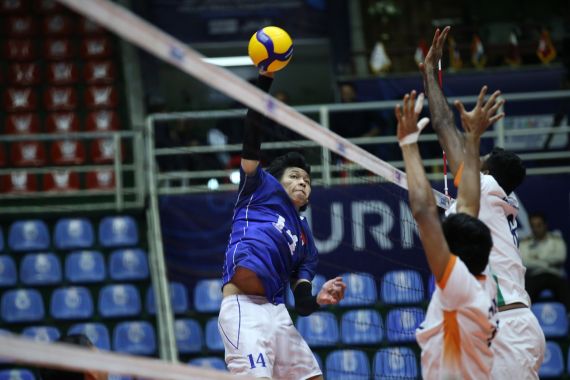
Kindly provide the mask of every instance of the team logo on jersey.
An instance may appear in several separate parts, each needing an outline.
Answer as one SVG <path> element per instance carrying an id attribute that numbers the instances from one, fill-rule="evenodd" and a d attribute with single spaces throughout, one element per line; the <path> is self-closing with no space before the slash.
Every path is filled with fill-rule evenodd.
<path id="1" fill-rule="evenodd" d="M 299 240 L 297 236 L 293 234 L 290 230 L 285 227 L 285 218 L 279 215 L 277 215 L 278 219 L 277 222 L 272 223 L 275 228 L 281 232 L 286 239 L 292 256 L 293 255 L 294 255 L 298 240 Z"/>

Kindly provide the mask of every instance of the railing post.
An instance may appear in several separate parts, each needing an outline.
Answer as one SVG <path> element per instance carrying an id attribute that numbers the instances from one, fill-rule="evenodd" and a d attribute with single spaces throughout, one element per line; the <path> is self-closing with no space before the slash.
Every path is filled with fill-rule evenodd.
<path id="1" fill-rule="evenodd" d="M 495 125 L 496 125 L 497 137 L 497 143 L 496 145 L 500 147 L 505 148 L 505 127 L 504 123 L 506 118 L 502 117 Z M 502 105 L 498 111 L 498 113 L 504 112 L 504 105 Z M 499 100 L 501 99 L 500 97 Z"/>
<path id="2" fill-rule="evenodd" d="M 330 169 L 331 155 L 330 151 L 326 148 L 322 147 L 321 152 L 321 156 L 322 178 L 324 187 L 329 187 L 331 184 L 331 171 Z M 319 108 L 320 122 L 321 126 L 327 129 L 330 129 L 329 114 L 328 107 L 323 105 Z"/>
<path id="3" fill-rule="evenodd" d="M 119 212 L 123 210 L 123 197 L 122 164 L 121 139 L 120 134 L 115 132 L 113 135 L 114 149 L 114 160 L 115 182 L 115 196 L 116 208 Z"/>

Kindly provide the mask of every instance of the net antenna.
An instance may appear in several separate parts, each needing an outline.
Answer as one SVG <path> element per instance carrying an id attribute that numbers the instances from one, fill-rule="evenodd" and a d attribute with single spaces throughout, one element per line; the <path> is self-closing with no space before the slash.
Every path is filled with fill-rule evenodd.
<path id="1" fill-rule="evenodd" d="M 305 137 L 358 164 L 375 174 L 407 190 L 406 174 L 389 164 L 331 131 L 322 127 L 316 122 L 250 84 L 227 70 L 203 61 L 206 57 L 124 8 L 105 0 L 57 0 L 73 10 L 112 31 L 124 39 L 160 58 L 232 98 L 239 99 L 241 103 L 259 112 Z M 450 202 L 448 197 L 435 190 L 434 195 L 438 206 L 447 209 Z"/>

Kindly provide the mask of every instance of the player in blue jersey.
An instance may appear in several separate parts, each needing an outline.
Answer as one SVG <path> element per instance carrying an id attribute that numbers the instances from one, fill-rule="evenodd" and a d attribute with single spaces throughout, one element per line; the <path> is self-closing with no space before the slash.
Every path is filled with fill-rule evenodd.
<path id="1" fill-rule="evenodd" d="M 259 166 L 263 116 L 250 108 L 246 117 L 241 165 L 241 178 L 223 270 L 223 299 L 220 311 L 218 328 L 225 347 L 225 359 L 229 370 L 234 374 L 248 375 L 261 378 L 282 379 L 322 379 L 322 373 L 309 347 L 295 327 L 284 304 L 285 287 L 290 283 L 295 299 L 295 309 L 298 314 L 306 316 L 319 309 L 321 305 L 336 304 L 343 298 L 346 286 L 340 277 L 327 281 L 316 296 L 312 296 L 312 283 L 319 256 L 306 219 L 298 213 L 307 207 L 311 190 L 310 168 L 301 154 L 293 152 L 277 157 L 265 171 Z M 261 73 L 258 78 L 257 86 L 267 92 L 271 86 L 273 78 L 271 73 Z"/>

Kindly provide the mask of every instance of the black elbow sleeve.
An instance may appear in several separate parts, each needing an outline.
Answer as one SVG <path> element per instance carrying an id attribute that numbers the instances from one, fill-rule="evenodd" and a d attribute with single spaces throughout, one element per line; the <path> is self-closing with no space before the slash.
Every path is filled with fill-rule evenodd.
<path id="1" fill-rule="evenodd" d="M 298 284 L 295 289 L 293 293 L 295 301 L 295 310 L 299 315 L 303 316 L 307 316 L 320 308 L 320 306 L 317 302 L 315 296 L 312 296 L 312 286 L 310 282 L 303 281 Z"/>

